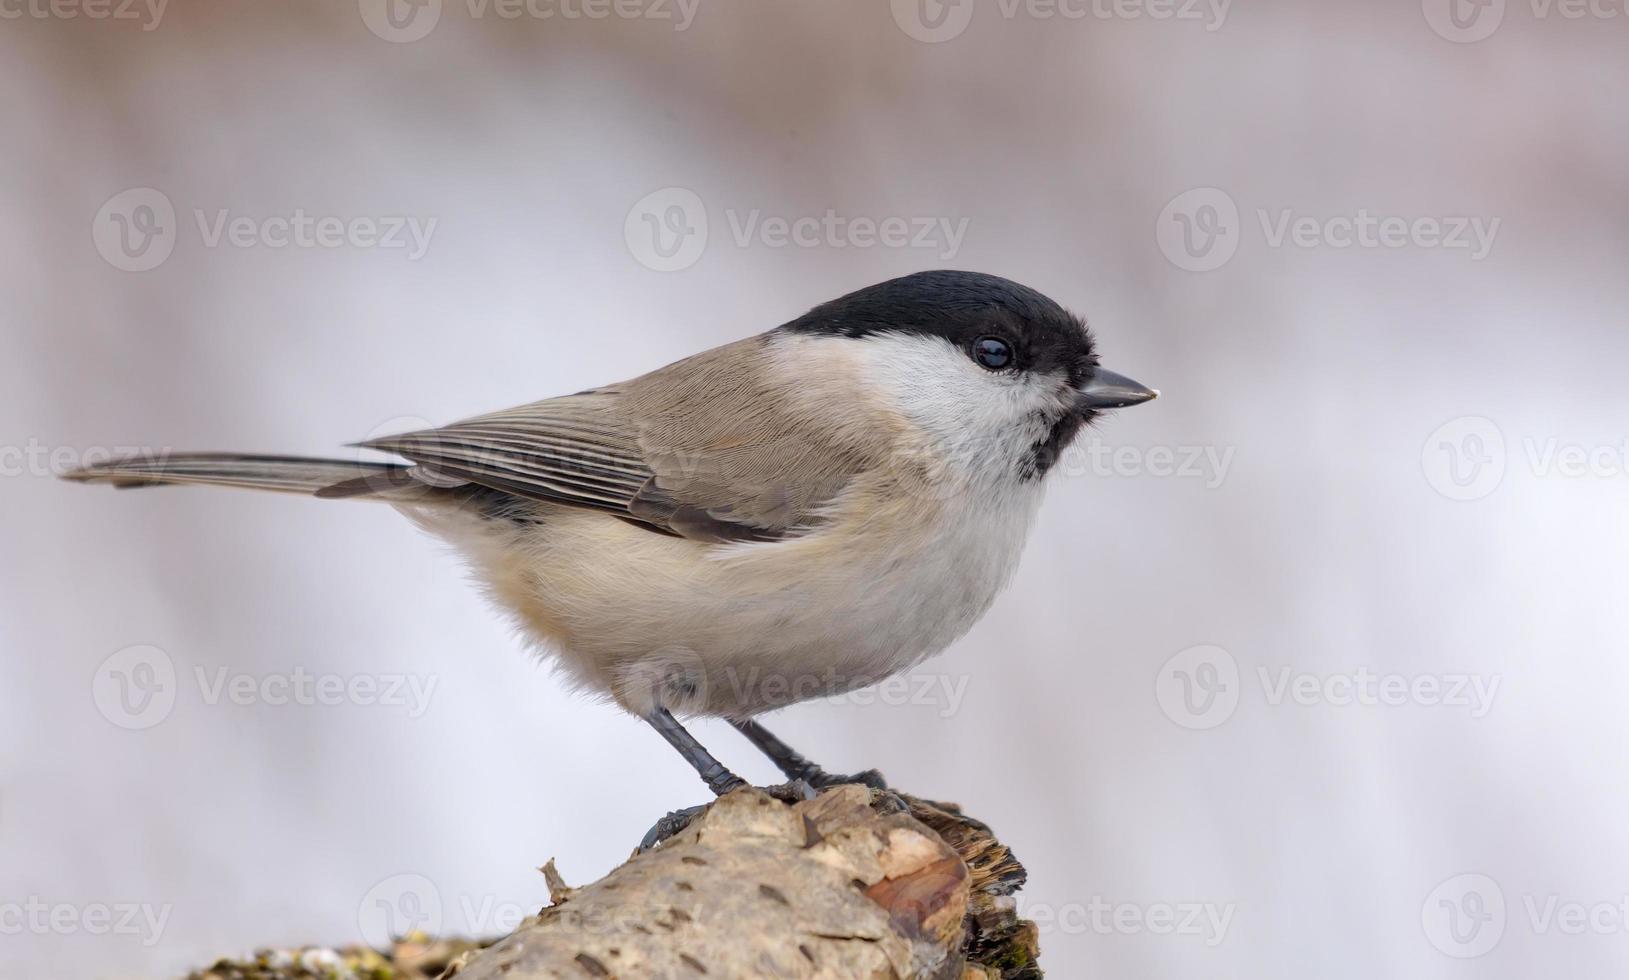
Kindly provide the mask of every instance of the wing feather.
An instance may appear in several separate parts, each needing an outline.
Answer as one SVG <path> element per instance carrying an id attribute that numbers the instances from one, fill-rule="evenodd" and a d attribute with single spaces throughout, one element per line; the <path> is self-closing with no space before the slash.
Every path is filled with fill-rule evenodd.
<path id="1" fill-rule="evenodd" d="M 706 541 L 774 540 L 806 531 L 817 508 L 841 491 L 855 475 L 876 464 L 875 447 L 830 444 L 820 438 L 827 428 L 817 418 L 795 412 L 776 396 L 766 334 L 692 357 L 620 385 L 508 408 L 447 426 L 370 440 L 359 445 L 401 455 L 417 464 L 410 473 L 428 482 L 467 481 L 523 497 L 608 512 L 655 531 Z"/>

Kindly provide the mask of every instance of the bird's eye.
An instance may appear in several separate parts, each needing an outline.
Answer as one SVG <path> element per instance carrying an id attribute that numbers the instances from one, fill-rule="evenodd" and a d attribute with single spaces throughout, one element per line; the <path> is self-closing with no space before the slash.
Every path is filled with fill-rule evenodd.
<path id="1" fill-rule="evenodd" d="M 1001 370 L 1010 366 L 1013 360 L 1013 353 L 1010 343 L 997 337 L 985 336 L 976 340 L 972 347 L 972 355 L 979 364 L 991 370 Z"/>

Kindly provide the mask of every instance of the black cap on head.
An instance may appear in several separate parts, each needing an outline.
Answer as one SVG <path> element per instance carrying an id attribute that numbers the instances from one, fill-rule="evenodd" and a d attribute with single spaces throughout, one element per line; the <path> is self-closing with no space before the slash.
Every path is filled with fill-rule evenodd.
<path id="1" fill-rule="evenodd" d="M 1097 364 L 1091 336 L 1084 322 L 1038 291 L 995 275 L 949 270 L 936 270 L 912 274 L 866 287 L 823 304 L 780 328 L 787 331 L 859 338 L 886 332 L 913 333 L 939 337 L 966 351 L 979 338 L 994 336 L 1007 340 L 1016 354 L 1018 370 L 1063 371 L 1072 385 L 1085 382 Z"/>

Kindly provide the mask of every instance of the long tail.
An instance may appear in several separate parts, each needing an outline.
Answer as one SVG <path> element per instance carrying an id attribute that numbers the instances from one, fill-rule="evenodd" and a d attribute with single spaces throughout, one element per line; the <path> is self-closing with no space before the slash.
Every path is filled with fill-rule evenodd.
<path id="1" fill-rule="evenodd" d="M 433 489 L 410 477 L 408 465 L 281 456 L 222 453 L 187 453 L 119 459 L 93 464 L 60 475 L 65 479 L 89 483 L 106 483 L 122 488 L 175 484 L 212 485 L 332 497 L 378 496 L 429 492 Z"/>

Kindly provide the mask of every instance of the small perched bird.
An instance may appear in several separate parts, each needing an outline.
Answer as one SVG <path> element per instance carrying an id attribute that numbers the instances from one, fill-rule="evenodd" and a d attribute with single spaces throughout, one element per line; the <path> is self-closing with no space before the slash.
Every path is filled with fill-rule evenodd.
<path id="1" fill-rule="evenodd" d="M 1098 413 L 1151 400 L 1157 392 L 1101 367 L 1085 323 L 1036 290 L 992 275 L 935 270 L 886 281 L 826 303 L 774 329 L 690 357 L 631 380 L 359 445 L 401 456 L 404 464 L 216 453 L 106 462 L 64 474 L 67 479 L 118 485 L 206 484 L 384 501 L 462 551 L 491 596 L 574 685 L 606 696 L 653 725 L 720 795 L 744 784 L 683 729 L 675 715 L 724 716 L 792 778 L 820 787 L 840 779 L 803 758 L 752 719 L 773 708 L 871 685 L 942 650 L 976 623 L 1011 577 L 1041 498 L 1044 479 L 1062 451 Z"/>

